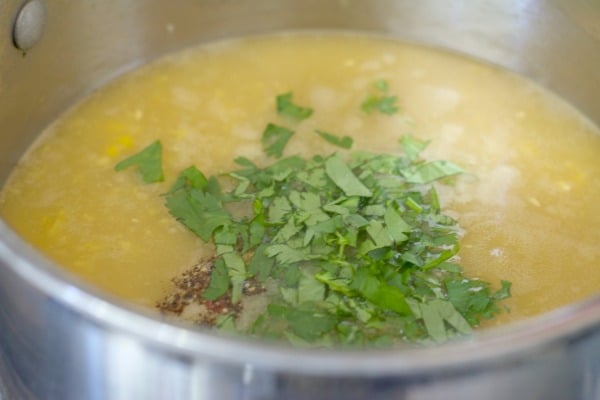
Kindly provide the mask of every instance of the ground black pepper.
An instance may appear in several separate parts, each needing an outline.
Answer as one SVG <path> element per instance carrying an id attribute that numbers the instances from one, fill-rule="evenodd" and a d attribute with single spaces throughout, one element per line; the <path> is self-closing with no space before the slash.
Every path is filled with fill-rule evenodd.
<path id="1" fill-rule="evenodd" d="M 236 319 L 242 311 L 243 307 L 241 301 L 235 304 L 231 300 L 231 290 L 217 300 L 207 300 L 201 294 L 208 288 L 215 259 L 209 258 L 201 261 L 172 280 L 172 290 L 161 300 L 156 305 L 157 309 L 164 315 L 171 315 L 181 317 L 194 323 L 202 325 L 213 326 L 220 315 L 233 314 Z M 247 296 L 256 295 L 265 291 L 262 285 L 253 279 L 248 279 L 243 286 L 243 293 Z"/>

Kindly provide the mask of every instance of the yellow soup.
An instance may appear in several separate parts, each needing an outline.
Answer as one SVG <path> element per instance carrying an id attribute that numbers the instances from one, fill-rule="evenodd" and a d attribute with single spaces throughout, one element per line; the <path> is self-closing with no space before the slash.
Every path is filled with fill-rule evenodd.
<path id="1" fill-rule="evenodd" d="M 382 152 L 400 152 L 399 138 L 406 133 L 431 142 L 423 154 L 424 158 L 451 160 L 469 172 L 456 178 L 455 186 L 438 186 L 441 202 L 447 212 L 458 219 L 464 232 L 461 242 L 460 261 L 468 275 L 483 278 L 498 288 L 500 279 L 512 281 L 512 298 L 502 303 L 511 309 L 486 324 L 506 323 L 554 309 L 596 293 L 600 287 L 600 161 L 600 136 L 597 129 L 562 101 L 526 81 L 507 72 L 456 55 L 381 38 L 326 34 L 291 34 L 219 43 L 175 54 L 129 74 L 91 95 L 51 126 L 18 165 L 0 197 L 0 214 L 19 234 L 65 268 L 109 292 L 133 302 L 153 307 L 171 291 L 171 281 L 214 250 L 170 216 L 161 194 L 167 192 L 180 171 L 193 164 L 207 175 L 232 170 L 234 157 L 244 156 L 259 164 L 266 162 L 260 139 L 266 124 L 280 119 L 274 107 L 275 96 L 292 91 L 296 103 L 314 108 L 313 116 L 299 123 L 283 154 L 309 155 L 336 152 L 336 147 L 314 135 L 315 128 L 354 138 L 354 149 Z M 115 173 L 115 164 L 159 139 L 163 145 L 164 183 L 143 184 L 134 169 Z M 375 82 L 386 81 L 390 92 L 396 94 L 400 111 L 392 115 L 362 112 L 361 104 Z"/>

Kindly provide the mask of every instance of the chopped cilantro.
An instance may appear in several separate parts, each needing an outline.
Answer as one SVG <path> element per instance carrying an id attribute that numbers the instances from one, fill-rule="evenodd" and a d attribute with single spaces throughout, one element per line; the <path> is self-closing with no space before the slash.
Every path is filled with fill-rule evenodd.
<path id="1" fill-rule="evenodd" d="M 460 231 L 456 221 L 442 212 L 433 182 L 447 183 L 447 177 L 462 173 L 462 168 L 447 161 L 425 161 L 420 158 L 428 143 L 407 135 L 399 139 L 405 155 L 376 154 L 361 152 L 344 157 L 337 153 L 307 159 L 297 156 L 281 158 L 285 147 L 294 131 L 269 123 L 263 134 L 262 141 L 266 154 L 279 159 L 263 168 L 243 156 L 235 160 L 239 169 L 217 176 L 207 177 L 194 166 L 183 170 L 164 198 L 170 214 L 201 239 L 215 244 L 215 259 L 208 286 L 201 296 L 215 302 L 229 294 L 234 305 L 242 300 L 244 285 L 251 279 L 275 290 L 267 290 L 268 306 L 243 332 L 258 337 L 280 339 L 299 346 L 329 347 L 335 344 L 358 346 L 388 346 L 400 340 L 423 343 L 440 343 L 471 332 L 483 318 L 491 318 L 501 311 L 500 302 L 510 296 L 510 283 L 502 281 L 500 290 L 492 291 L 490 283 L 466 276 L 457 261 Z M 363 110 L 390 114 L 397 111 L 396 97 L 388 95 L 389 87 L 385 79 L 375 82 L 376 93 L 363 102 Z M 313 110 L 292 104 L 292 92 L 277 96 L 277 112 L 297 120 L 308 118 Z M 156 161 L 156 146 L 118 164 L 118 170 L 134 165 L 141 167 L 150 159 Z M 316 130 L 317 134 L 332 144 L 346 149 L 352 147 L 352 139 Z M 216 329 L 237 330 L 233 313 L 217 317 Z M 158 157 L 160 165 L 160 143 L 156 142 Z"/>
<path id="2" fill-rule="evenodd" d="M 278 114 L 287 116 L 292 118 L 296 120 L 303 120 L 308 118 L 312 115 L 313 111 L 311 108 L 298 106 L 291 101 L 293 96 L 292 91 L 284 94 L 279 95 L 276 99 L 276 107 Z"/>
<path id="3" fill-rule="evenodd" d="M 397 96 L 389 96 L 389 86 L 386 80 L 379 80 L 374 83 L 375 93 L 371 93 L 362 103 L 361 106 L 362 110 L 368 114 L 377 111 L 387 115 L 392 115 L 398 112 L 399 108 L 397 104 Z"/>
<path id="4" fill-rule="evenodd" d="M 162 182 L 164 179 L 162 168 L 162 145 L 160 141 L 156 141 L 151 144 L 139 152 L 119 162 L 114 168 L 117 172 L 133 166 L 137 166 L 142 178 L 145 183 L 151 183 Z"/>
<path id="5" fill-rule="evenodd" d="M 499 302 L 510 295 L 508 283 L 503 282 L 500 291 L 492 292 L 488 283 L 466 277 L 459 265 L 453 262 L 458 249 L 458 227 L 455 220 L 441 213 L 435 191 L 429 183 L 459 172 L 458 167 L 448 163 L 424 162 L 418 158 L 425 145 L 413 138 L 404 140 L 405 156 L 360 153 L 346 161 L 337 153 L 305 159 L 295 156 L 282 159 L 264 168 L 242 158 L 235 160 L 241 169 L 225 175 L 241 183 L 225 194 L 214 188 L 219 187 L 194 169 L 185 170 L 170 193 L 166 195 L 167 206 L 172 214 L 205 241 L 213 240 L 217 247 L 217 256 L 209 287 L 203 295 L 211 299 L 229 292 L 234 302 L 240 301 L 245 280 L 253 278 L 260 282 L 274 282 L 278 290 L 269 294 L 269 307 L 245 332 L 252 335 L 285 340 L 301 346 L 330 346 L 335 343 L 354 345 L 390 344 L 392 338 L 429 343 L 439 343 L 470 332 L 484 318 L 490 318 L 500 311 Z M 253 205 L 247 215 L 234 217 L 227 210 L 229 205 L 243 200 Z M 428 165 L 439 166 L 433 171 L 418 169 Z"/>

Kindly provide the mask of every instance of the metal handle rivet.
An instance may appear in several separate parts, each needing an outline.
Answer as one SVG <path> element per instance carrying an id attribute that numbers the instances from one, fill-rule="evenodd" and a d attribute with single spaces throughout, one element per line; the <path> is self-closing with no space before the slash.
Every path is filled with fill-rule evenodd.
<path id="1" fill-rule="evenodd" d="M 30 0 L 25 3 L 19 11 L 15 20 L 13 31 L 13 42 L 16 47 L 21 50 L 26 51 L 32 48 L 39 40 L 42 36 L 46 14 L 45 6 L 42 0 Z"/>

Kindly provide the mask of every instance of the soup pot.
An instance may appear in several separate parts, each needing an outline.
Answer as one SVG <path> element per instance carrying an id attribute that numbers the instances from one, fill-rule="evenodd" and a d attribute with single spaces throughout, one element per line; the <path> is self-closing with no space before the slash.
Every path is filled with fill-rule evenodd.
<path id="1" fill-rule="evenodd" d="M 0 399 L 365 399 L 600 399 L 600 296 L 520 323 L 475 334 L 472 339 L 435 347 L 383 351 L 301 350 L 273 344 L 220 336 L 193 326 L 164 322 L 153 313 L 125 303 L 98 290 L 47 260 L 0 220 Z M 180 0 L 168 2 L 157 0 L 108 1 L 94 0 L 0 0 L 0 185 L 39 132 L 69 106 L 115 76 L 169 52 L 209 40 L 281 30 L 336 29 L 376 33 L 456 51 L 513 70 L 554 91 L 578 108 L 592 121 L 600 124 L 600 2 L 579 0 L 419 0 Z"/>

